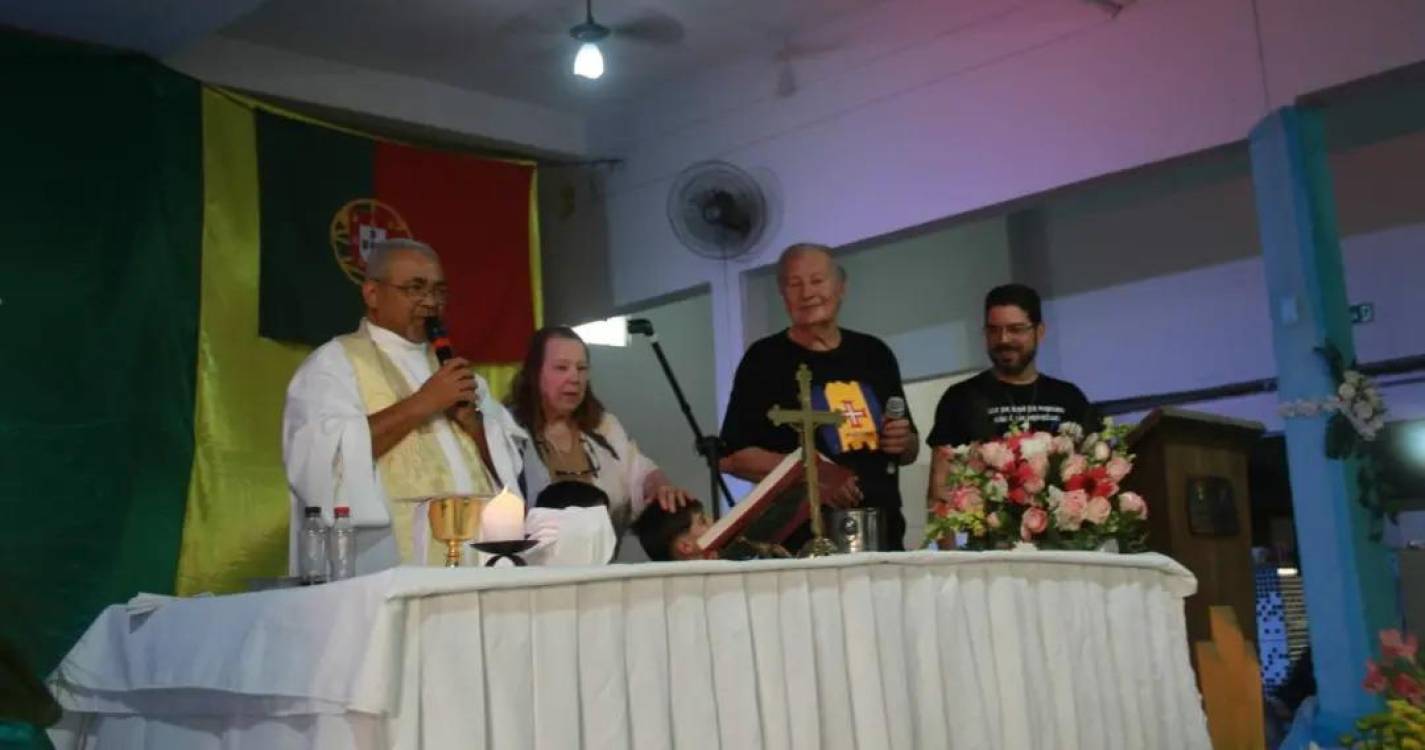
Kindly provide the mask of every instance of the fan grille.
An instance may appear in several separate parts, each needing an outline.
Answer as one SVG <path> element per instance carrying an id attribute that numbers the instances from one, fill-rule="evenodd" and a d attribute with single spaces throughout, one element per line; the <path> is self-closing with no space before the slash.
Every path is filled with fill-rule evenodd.
<path id="1" fill-rule="evenodd" d="M 721 161 L 705 161 L 688 166 L 676 179 L 669 193 L 667 211 L 672 229 L 682 244 L 697 255 L 711 259 L 724 260 L 739 257 L 751 251 L 761 238 L 766 222 L 766 202 L 761 188 L 753 178 L 740 168 Z"/>

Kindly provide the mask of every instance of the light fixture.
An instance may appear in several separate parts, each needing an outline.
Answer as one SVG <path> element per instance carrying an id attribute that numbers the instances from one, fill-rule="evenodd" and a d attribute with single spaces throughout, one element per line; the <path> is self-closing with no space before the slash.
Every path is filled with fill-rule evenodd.
<path id="1" fill-rule="evenodd" d="M 627 320 L 625 316 L 616 316 L 608 319 L 593 321 L 574 327 L 574 331 L 589 345 L 624 347 L 628 344 Z"/>
<path id="2" fill-rule="evenodd" d="M 610 32 L 608 28 L 595 22 L 592 16 L 591 0 L 586 0 L 586 21 L 570 29 L 570 36 L 582 43 L 573 61 L 573 74 L 592 80 L 600 78 L 605 71 L 603 57 L 597 43 L 608 36 Z"/>

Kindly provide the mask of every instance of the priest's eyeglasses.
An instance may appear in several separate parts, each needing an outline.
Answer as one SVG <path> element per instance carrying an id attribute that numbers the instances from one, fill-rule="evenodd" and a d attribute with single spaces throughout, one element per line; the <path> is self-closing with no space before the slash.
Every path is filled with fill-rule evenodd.
<path id="1" fill-rule="evenodd" d="M 410 301 L 417 302 L 428 296 L 437 304 L 442 304 L 448 300 L 448 289 L 444 284 L 434 285 L 429 285 L 419 282 L 415 282 L 399 285 L 381 280 L 380 283 L 390 286 L 399 291 Z"/>

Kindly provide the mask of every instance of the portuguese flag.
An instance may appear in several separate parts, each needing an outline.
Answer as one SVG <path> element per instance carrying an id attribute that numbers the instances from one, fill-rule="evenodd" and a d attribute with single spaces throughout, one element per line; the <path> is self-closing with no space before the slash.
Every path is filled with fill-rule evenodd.
<path id="1" fill-rule="evenodd" d="M 430 244 L 440 255 L 451 293 L 446 316 L 455 350 L 476 362 L 518 362 L 535 325 L 530 260 L 532 166 L 477 158 L 467 155 L 378 141 L 260 110 L 256 115 L 261 255 L 259 332 L 267 338 L 316 345 L 352 330 L 364 311 L 354 285 L 364 280 L 365 260 L 373 242 L 387 238 L 413 238 Z"/>

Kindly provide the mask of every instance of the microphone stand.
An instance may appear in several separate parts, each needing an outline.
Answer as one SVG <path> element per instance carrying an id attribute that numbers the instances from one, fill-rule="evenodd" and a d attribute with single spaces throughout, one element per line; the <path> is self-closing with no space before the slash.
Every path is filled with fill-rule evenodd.
<path id="1" fill-rule="evenodd" d="M 699 425 L 660 344 L 651 322 L 645 319 L 630 319 L 627 323 L 628 334 L 645 334 L 649 342 L 695 438 L 695 449 L 706 461 L 710 478 L 711 513 L 714 521 L 721 517 L 721 499 L 725 498 L 730 508 L 733 502 L 732 495 L 719 469 L 722 442 L 717 435 L 704 435 Z"/>

